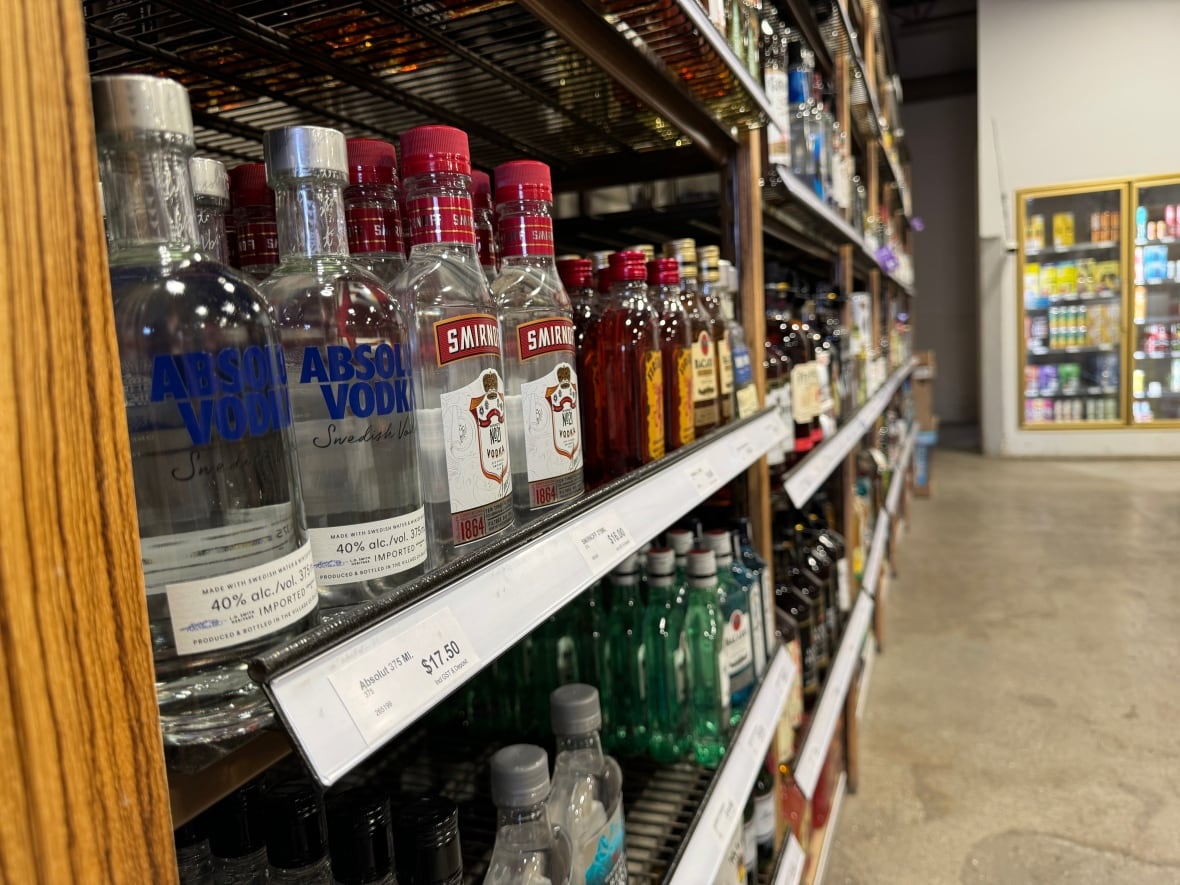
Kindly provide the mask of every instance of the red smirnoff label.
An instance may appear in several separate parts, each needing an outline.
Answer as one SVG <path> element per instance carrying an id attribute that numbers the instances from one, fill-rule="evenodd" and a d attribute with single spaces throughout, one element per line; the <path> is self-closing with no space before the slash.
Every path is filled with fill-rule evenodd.
<path id="1" fill-rule="evenodd" d="M 238 227 L 238 246 L 240 263 L 244 267 L 278 264 L 277 226 L 275 222 L 250 222 Z"/>
<path id="2" fill-rule="evenodd" d="M 406 222 L 411 246 L 422 244 L 445 243 L 476 244 L 471 196 L 455 196 L 417 195 L 406 200 Z"/>
<path id="3" fill-rule="evenodd" d="M 553 256 L 555 251 L 552 219 L 545 216 L 521 215 L 501 218 L 499 225 L 502 252 L 503 256 Z"/>
<path id="4" fill-rule="evenodd" d="M 435 333 L 437 362 L 440 367 L 456 361 L 482 355 L 501 356 L 501 342 L 499 325 L 497 319 L 491 316 L 482 314 L 470 314 L 434 323 Z"/>
<path id="5" fill-rule="evenodd" d="M 403 249 L 401 222 L 397 212 L 381 206 L 364 206 L 354 205 L 346 208 L 346 219 L 350 252 L 356 253 L 401 253 Z"/>
<path id="6" fill-rule="evenodd" d="M 517 327 L 518 346 L 521 360 L 525 361 L 549 353 L 562 352 L 572 354 L 575 348 L 575 335 L 573 323 L 566 318 L 553 318 L 524 323 Z"/>

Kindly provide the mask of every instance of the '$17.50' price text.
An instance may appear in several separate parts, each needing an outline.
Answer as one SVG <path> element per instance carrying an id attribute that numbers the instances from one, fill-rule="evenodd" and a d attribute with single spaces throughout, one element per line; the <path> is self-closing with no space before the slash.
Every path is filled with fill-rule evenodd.
<path id="1" fill-rule="evenodd" d="M 461 653 L 459 643 L 453 640 L 445 643 L 438 649 L 420 659 L 420 664 L 427 674 L 431 675 L 437 670 L 442 669 L 444 664 L 459 657 Z"/>

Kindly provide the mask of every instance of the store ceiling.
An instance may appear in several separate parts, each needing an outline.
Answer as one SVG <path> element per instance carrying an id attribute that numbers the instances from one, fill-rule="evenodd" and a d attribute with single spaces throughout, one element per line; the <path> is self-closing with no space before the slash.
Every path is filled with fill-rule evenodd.
<path id="1" fill-rule="evenodd" d="M 904 101 L 908 103 L 976 92 L 976 0 L 888 0 L 889 21 L 894 43 L 894 54 L 898 72 L 902 80 Z"/>

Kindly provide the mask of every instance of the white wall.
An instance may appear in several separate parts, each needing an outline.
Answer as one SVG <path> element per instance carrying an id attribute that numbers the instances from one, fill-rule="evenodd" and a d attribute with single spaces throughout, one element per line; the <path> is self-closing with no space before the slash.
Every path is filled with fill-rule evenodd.
<path id="1" fill-rule="evenodd" d="M 986 452 L 1022 455 L 1180 455 L 1180 433 L 1145 429 L 1114 431 L 1019 431 L 1016 256 L 1006 249 L 1015 236 L 1015 189 L 1093 179 L 1180 172 L 1180 119 L 1174 98 L 1180 52 L 1180 3 L 1175 0 L 978 0 L 978 213 L 983 444 Z"/>

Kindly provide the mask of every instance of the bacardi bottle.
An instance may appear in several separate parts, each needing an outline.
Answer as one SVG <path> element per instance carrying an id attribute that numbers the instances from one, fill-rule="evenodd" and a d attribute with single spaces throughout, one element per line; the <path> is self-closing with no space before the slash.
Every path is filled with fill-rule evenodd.
<path id="1" fill-rule="evenodd" d="M 404 268 L 406 263 L 399 201 L 400 192 L 394 146 L 381 140 L 368 138 L 354 138 L 347 141 L 349 185 L 343 190 L 348 236 L 348 248 L 354 260 L 375 274 L 385 287 L 389 287 Z"/>
<path id="2" fill-rule="evenodd" d="M 487 173 L 474 169 L 471 173 L 471 191 L 473 203 L 473 220 L 477 251 L 480 264 L 490 286 L 497 276 L 500 262 L 500 257 L 490 176 Z"/>
<path id="3" fill-rule="evenodd" d="M 511 463 L 507 436 L 500 326 L 476 252 L 469 185 L 471 172 L 466 133 L 446 126 L 425 126 L 407 131 L 401 138 L 404 181 L 411 252 L 408 265 L 395 283 L 395 295 L 401 304 L 414 307 L 413 350 L 419 361 L 414 383 L 419 432 L 420 471 L 429 511 L 427 526 L 430 548 L 441 562 L 514 526 Z"/>
<path id="4" fill-rule="evenodd" d="M 551 793 L 547 752 L 539 746 L 517 744 L 502 748 L 492 758 L 490 768 L 491 794 L 497 809 L 496 840 L 483 885 L 570 885 L 572 860 L 570 835 L 566 829 L 552 826 L 546 801 Z"/>
<path id="5" fill-rule="evenodd" d="M 264 163 L 247 163 L 230 170 L 230 192 L 238 252 L 239 267 L 260 281 L 277 267 L 279 259 L 276 220 L 275 198 L 266 181 L 266 172 Z"/>
<path id="6" fill-rule="evenodd" d="M 693 549 L 688 556 L 688 580 L 689 592 L 685 626 L 687 645 L 688 700 L 692 746 L 696 760 L 699 764 L 712 768 L 719 764 L 724 753 L 730 718 L 730 690 L 722 634 L 723 615 L 718 605 L 719 589 L 715 556 L 712 550 Z"/>
<path id="7" fill-rule="evenodd" d="M 679 264 L 681 277 L 681 300 L 684 305 L 692 337 L 692 392 L 694 419 L 694 436 L 699 437 L 718 426 L 720 422 L 716 352 L 715 325 L 701 297 L 697 282 L 696 243 L 690 239 L 681 239 L 669 244 Z"/>
<path id="8" fill-rule="evenodd" d="M 648 261 L 648 299 L 659 314 L 660 343 L 663 374 L 665 444 L 666 450 L 674 450 L 695 440 L 693 399 L 692 332 L 681 296 L 678 267 L 675 259 L 664 258 Z"/>
<path id="9" fill-rule="evenodd" d="M 554 258 L 551 187 L 548 166 L 534 161 L 513 161 L 495 169 L 497 210 L 503 253 L 502 269 L 491 289 L 497 307 L 504 340 L 507 417 L 514 470 L 513 493 L 518 519 L 527 520 L 545 509 L 575 499 L 583 493 L 583 449 L 580 420 L 581 388 L 575 366 L 575 333 L 570 303 L 560 280 Z"/>
<path id="10" fill-rule="evenodd" d="M 718 605 L 724 621 L 722 630 L 724 654 L 730 691 L 731 724 L 737 725 L 755 686 L 755 669 L 754 648 L 751 639 L 753 628 L 750 593 L 752 578 L 747 582 L 734 568 L 730 532 L 722 530 L 711 530 L 705 533 L 705 544 L 714 551 L 718 582 Z"/>
<path id="11" fill-rule="evenodd" d="M 225 220 L 229 206 L 228 175 L 223 164 L 213 159 L 193 157 L 188 161 L 197 216 L 196 218 L 199 250 L 213 260 L 223 264 L 228 262 L 228 249 Z"/>
<path id="12" fill-rule="evenodd" d="M 376 277 L 349 258 L 343 188 L 348 183 L 348 161 L 343 134 L 323 127 L 298 126 L 267 130 L 264 139 L 267 173 L 277 201 L 280 265 L 260 286 L 273 308 L 288 359 L 304 498 L 322 603 L 326 608 L 349 605 L 379 596 L 424 571 L 428 557 L 423 503 L 419 479 L 412 363 L 407 320 Z"/>
<path id="13" fill-rule="evenodd" d="M 100 168 L 112 238 L 109 254 L 116 329 L 128 419 L 140 542 L 164 739 L 173 744 L 202 743 L 256 730 L 271 718 L 270 708 L 245 672 L 245 659 L 303 632 L 316 621 L 315 577 L 301 499 L 285 361 L 269 307 L 247 277 L 199 253 L 188 161 L 194 146 L 187 92 L 174 81 L 147 75 L 95 78 L 92 89 Z"/>
<path id="14" fill-rule="evenodd" d="M 720 413 L 720 423 L 727 424 L 733 421 L 735 412 L 734 403 L 734 381 L 732 351 L 729 327 L 722 312 L 721 303 L 720 268 L 720 249 L 715 246 L 700 247 L 700 274 L 701 296 L 714 324 L 717 359 L 718 397 Z"/>

